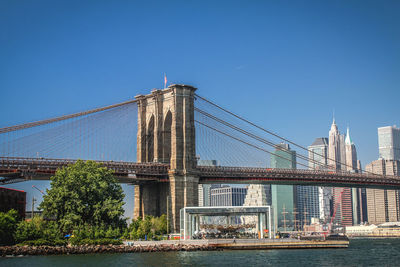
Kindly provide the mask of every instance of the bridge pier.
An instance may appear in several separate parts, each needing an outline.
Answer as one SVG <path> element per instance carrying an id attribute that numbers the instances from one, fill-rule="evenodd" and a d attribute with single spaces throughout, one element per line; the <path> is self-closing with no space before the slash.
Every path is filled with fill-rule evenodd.
<path id="1" fill-rule="evenodd" d="M 137 162 L 158 162 L 169 163 L 170 167 L 168 173 L 169 183 L 166 187 L 155 184 L 142 184 L 135 187 L 135 200 L 134 217 L 149 215 L 159 216 L 166 213 L 166 200 L 168 194 L 170 203 L 168 213 L 172 232 L 179 232 L 179 226 L 180 209 L 186 206 L 198 206 L 198 187 L 199 179 L 195 172 L 197 164 L 195 150 L 194 104 L 194 93 L 196 88 L 186 85 L 172 85 L 162 90 L 154 90 L 148 95 L 142 95 L 136 96 L 138 107 L 137 157 Z"/>
<path id="2" fill-rule="evenodd" d="M 160 216 L 167 213 L 167 199 L 169 192 L 169 187 L 168 183 L 157 183 L 149 183 L 137 185 L 135 186 L 134 197 L 134 218 L 140 217 L 144 218 L 145 215 Z"/>
<path id="3" fill-rule="evenodd" d="M 146 215 L 159 216 L 165 214 L 169 214 L 169 226 L 172 232 L 178 233 L 180 229 L 180 209 L 187 206 L 198 206 L 198 192 L 199 178 L 195 175 L 180 175 L 170 171 L 169 176 L 170 183 L 151 183 L 136 185 L 134 193 L 135 194 L 134 205 L 134 218 L 142 217 L 143 219 Z M 167 212 L 167 208 L 170 210 Z"/>
<path id="4" fill-rule="evenodd" d="M 199 180 L 198 176 L 189 174 L 181 175 L 174 172 L 169 172 L 170 187 L 170 191 L 171 209 L 170 207 L 171 230 L 176 233 L 178 233 L 180 229 L 180 220 L 179 222 L 180 214 L 180 209 L 188 206 L 192 207 L 194 206 L 198 206 L 198 188 Z"/>

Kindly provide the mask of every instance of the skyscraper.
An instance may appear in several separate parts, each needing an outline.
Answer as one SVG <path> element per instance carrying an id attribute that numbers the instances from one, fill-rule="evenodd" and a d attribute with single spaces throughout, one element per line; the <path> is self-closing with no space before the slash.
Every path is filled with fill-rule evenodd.
<path id="1" fill-rule="evenodd" d="M 377 224 L 387 222 L 394 222 L 400 220 L 400 197 L 399 190 L 373 189 L 366 189 L 367 200 L 368 222 L 372 224 Z M 400 175 L 400 161 L 396 160 L 391 160 L 379 159 L 366 165 L 366 171 L 371 172 L 376 174 L 391 175 Z"/>
<path id="2" fill-rule="evenodd" d="M 341 170 L 342 168 L 342 162 L 345 163 L 345 153 L 343 153 L 342 149 L 344 145 L 342 141 L 343 137 L 340 133 L 334 119 L 332 123 L 331 128 L 329 132 L 328 156 L 328 165 L 329 165 L 331 169 L 337 170 Z"/>
<path id="3" fill-rule="evenodd" d="M 387 160 L 400 160 L 400 129 L 395 126 L 385 126 L 387 127 L 382 127 L 378 128 L 378 132 L 379 154 L 379 158 L 381 158 Z"/>
<path id="4" fill-rule="evenodd" d="M 295 200 L 296 206 L 295 204 L 297 214 L 296 217 L 299 223 L 300 228 L 304 225 L 309 225 L 311 222 L 311 218 L 320 218 L 319 199 L 319 190 L 317 186 L 295 186 L 294 194 L 296 198 Z"/>
<path id="5" fill-rule="evenodd" d="M 346 166 L 347 171 L 354 172 L 358 172 L 357 165 L 357 157 L 356 148 L 352 140 L 351 139 L 349 131 L 349 127 L 347 127 L 347 133 L 345 139 L 345 152 Z"/>
<path id="6" fill-rule="evenodd" d="M 198 187 L 198 191 L 199 197 L 198 195 L 199 202 L 199 206 L 210 206 L 211 204 L 211 189 L 219 186 L 207 184 L 199 184 Z M 197 166 L 217 166 L 218 164 L 219 163 L 215 160 L 198 160 L 197 164 L 199 165 Z"/>
<path id="7" fill-rule="evenodd" d="M 390 175 L 400 175 L 400 129 L 395 126 L 378 127 L 379 158 L 379 159 L 366 165 L 366 171 L 377 174 Z M 400 195 L 399 190 L 369 189 L 366 190 L 368 222 L 376 224 L 387 222 L 400 221 Z"/>
<path id="8" fill-rule="evenodd" d="M 366 198 L 365 189 L 357 188 L 352 188 L 351 196 L 352 198 L 352 202 L 353 224 L 359 224 L 362 222 L 366 221 L 365 210 L 366 212 Z M 347 127 L 347 131 L 345 141 L 346 162 L 346 166 L 347 171 L 356 173 L 361 172 L 361 164 L 359 160 L 357 160 L 357 155 L 356 148 L 350 136 L 349 127 Z"/>
<path id="9" fill-rule="evenodd" d="M 294 226 L 293 220 L 294 202 L 294 189 L 292 185 L 271 185 L 271 190 L 273 213 L 274 229 L 281 230 L 292 230 Z M 296 169 L 296 152 L 290 149 L 288 144 L 281 143 L 277 145 L 273 155 L 271 153 L 271 168 Z"/>
<path id="10" fill-rule="evenodd" d="M 211 206 L 242 206 L 247 192 L 247 188 L 232 187 L 227 185 L 223 185 L 223 186 L 211 189 Z"/>
<path id="11" fill-rule="evenodd" d="M 327 168 L 328 163 L 327 159 L 328 153 L 328 138 L 324 137 L 320 137 L 322 138 L 316 138 L 314 142 L 308 147 L 309 153 L 309 167 L 310 169 L 321 170 L 326 170 Z"/>
<path id="12" fill-rule="evenodd" d="M 307 199 L 311 199 L 312 203 L 305 207 L 309 211 L 310 216 L 318 218 L 324 222 L 328 221 L 330 217 L 330 213 L 332 202 L 332 187 L 317 187 L 317 195 L 314 195 L 315 189 L 308 190 L 307 195 L 312 197 L 307 197 Z M 327 160 L 328 152 L 328 138 L 323 137 L 319 138 L 316 138 L 314 142 L 308 147 L 309 153 L 309 168 L 313 170 L 326 170 L 328 162 Z M 300 188 L 297 193 L 298 198 L 305 198 Z M 298 199 L 297 203 L 299 210 L 301 208 L 299 204 L 302 201 Z M 318 203 L 314 200 L 317 198 Z M 300 217 L 301 220 L 305 218 Z M 302 212 L 304 215 L 304 210 Z"/>
<path id="13" fill-rule="evenodd" d="M 357 166 L 357 161 L 355 147 L 351 140 L 349 135 L 345 138 L 339 131 L 334 119 L 329 132 L 328 161 L 328 164 L 330 168 L 335 170 L 356 171 L 352 168 Z M 333 198 L 333 207 L 336 212 L 334 220 L 335 224 L 342 226 L 349 226 L 353 225 L 353 205 L 352 188 L 340 188 L 334 187 L 332 192 Z M 352 162 L 355 160 L 355 164 L 347 166 L 347 162 Z M 348 160 L 346 160 L 346 155 L 350 156 Z M 347 145 L 345 140 L 347 140 Z"/>

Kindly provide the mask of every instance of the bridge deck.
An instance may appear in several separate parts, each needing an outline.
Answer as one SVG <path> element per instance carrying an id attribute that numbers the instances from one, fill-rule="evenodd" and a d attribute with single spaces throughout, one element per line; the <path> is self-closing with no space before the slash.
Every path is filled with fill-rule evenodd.
<path id="1" fill-rule="evenodd" d="M 56 159 L 36 158 L 0 157 L 0 176 L 5 177 L 4 182 L 10 182 L 12 179 L 45 180 L 49 179 L 59 167 L 60 168 L 73 164 L 78 160 L 66 159 Z M 153 163 L 118 162 L 112 161 L 95 161 L 103 166 L 114 170 L 114 174 L 120 182 L 152 181 L 163 181 L 167 179 L 169 164 Z"/>
<path id="2" fill-rule="evenodd" d="M 324 186 L 355 187 L 387 188 L 388 189 L 400 189 L 400 177 L 396 176 L 388 176 L 343 172 L 321 171 L 293 169 L 278 169 L 235 167 L 205 166 L 198 166 L 195 172 L 199 177 L 200 183 L 232 183 L 253 184 L 257 183 L 268 184 L 314 185 Z M 59 168 L 75 163 L 77 160 L 64 159 L 27 158 L 6 157 L 0 157 L 0 177 L 4 177 L 0 183 L 10 183 L 20 181 L 35 179 L 49 179 L 55 172 Z M 125 183 L 160 182 L 168 182 L 168 175 L 169 165 L 160 163 L 145 163 L 125 162 L 103 161 L 96 161 L 103 166 L 114 170 L 116 176 L 120 182 Z"/>
<path id="3" fill-rule="evenodd" d="M 383 188 L 393 188 L 400 189 L 400 177 L 396 176 L 387 176 L 344 172 L 322 171 L 295 169 L 279 169 L 257 168 L 239 167 L 199 166 L 197 168 L 200 173 L 200 183 L 230 183 L 253 184 L 276 184 L 299 185 L 310 185 L 344 187 L 360 187 Z"/>

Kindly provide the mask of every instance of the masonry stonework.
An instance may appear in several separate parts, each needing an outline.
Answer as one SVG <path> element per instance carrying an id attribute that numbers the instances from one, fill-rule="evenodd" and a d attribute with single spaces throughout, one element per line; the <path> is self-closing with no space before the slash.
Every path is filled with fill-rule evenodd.
<path id="1" fill-rule="evenodd" d="M 137 95 L 138 105 L 137 159 L 137 162 L 161 162 L 170 164 L 169 175 L 169 183 L 143 183 L 135 186 L 135 197 L 134 218 L 141 217 L 147 215 L 158 216 L 169 213 L 172 230 L 176 232 L 179 231 L 179 215 L 180 209 L 186 206 L 198 206 L 198 186 L 199 180 L 196 170 L 195 143 L 194 110 L 194 95 L 196 88 L 185 85 L 172 85 L 162 90 L 154 90 L 148 95 Z"/>

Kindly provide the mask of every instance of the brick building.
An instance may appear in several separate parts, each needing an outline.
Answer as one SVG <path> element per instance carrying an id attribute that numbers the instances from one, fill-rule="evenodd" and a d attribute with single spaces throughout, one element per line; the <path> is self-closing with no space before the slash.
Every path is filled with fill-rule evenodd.
<path id="1" fill-rule="evenodd" d="M 24 191 L 6 188 L 4 187 L 0 187 L 0 212 L 6 212 L 12 209 L 16 209 L 21 217 L 21 218 L 25 218 L 26 200 L 26 192 Z"/>

